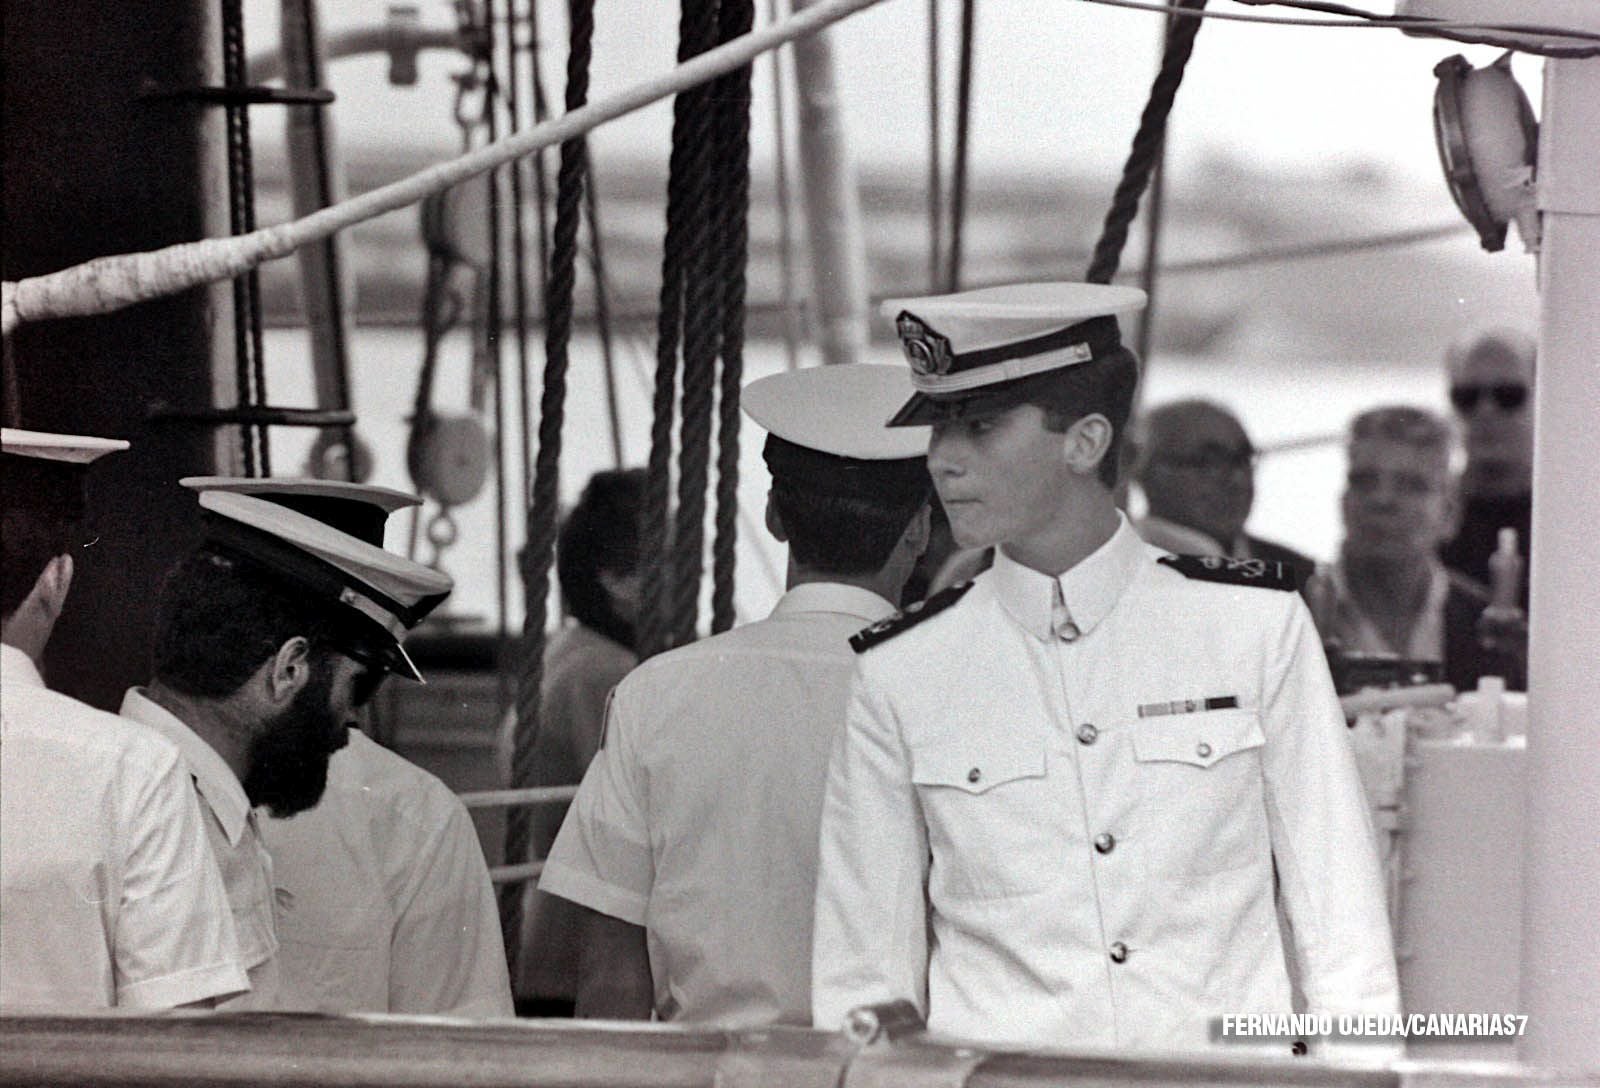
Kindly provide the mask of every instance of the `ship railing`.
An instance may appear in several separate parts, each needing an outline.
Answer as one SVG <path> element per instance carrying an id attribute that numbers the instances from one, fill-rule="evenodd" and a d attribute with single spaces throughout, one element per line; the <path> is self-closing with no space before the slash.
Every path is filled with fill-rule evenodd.
<path id="1" fill-rule="evenodd" d="M 469 810 L 571 802 L 577 791 L 577 785 L 567 785 L 463 792 L 457 796 Z M 499 884 L 519 883 L 535 879 L 542 873 L 543 859 L 528 862 L 490 867 L 489 874 L 492 882 Z"/>
<path id="2" fill-rule="evenodd" d="M 1326 1060 L 1228 1053 L 1224 1047 L 1198 1055 L 1100 1050 L 1009 1052 L 937 1043 L 918 1033 L 864 1042 L 848 1033 L 791 1027 L 726 1030 L 690 1029 L 674 1025 L 540 1020 L 471 1021 L 444 1017 L 179 1012 L 160 1015 L 0 1016 L 0 1086 L 213 1085 L 339 1085 L 345 1088 L 444 1088 L 558 1084 L 571 1088 L 741 1088 L 779 1084 L 801 1088 L 1041 1088 L 1045 1086 L 1261 1088 L 1280 1085 L 1301 1088 L 1504 1088 L 1539 1085 L 1600 1088 L 1600 1074 L 1560 1074 L 1516 1064 L 1428 1060 L 1338 1064 Z"/>

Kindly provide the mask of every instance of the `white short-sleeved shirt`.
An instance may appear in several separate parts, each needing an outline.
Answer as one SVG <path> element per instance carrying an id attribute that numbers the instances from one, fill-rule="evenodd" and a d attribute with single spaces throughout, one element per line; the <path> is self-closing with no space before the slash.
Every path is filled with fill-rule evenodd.
<path id="1" fill-rule="evenodd" d="M 317 806 L 287 819 L 262 818 L 260 829 L 272 859 L 285 1007 L 337 1013 L 361 1011 L 448 1014 L 469 1017 L 511 1017 L 513 1012 L 507 967 L 494 894 L 479 841 L 466 808 L 442 781 L 354 730 L 347 746 L 332 755 L 326 791 Z"/>
<path id="2" fill-rule="evenodd" d="M 810 1021 L 810 949 L 819 805 L 831 741 L 841 727 L 852 667 L 849 635 L 894 611 L 888 602 L 863 588 L 814 582 L 789 590 L 768 618 L 657 656 L 629 674 L 612 695 L 603 746 L 586 774 L 542 874 L 540 889 L 646 928 L 658 1014 L 663 1020 L 736 1026 Z"/>
<path id="3" fill-rule="evenodd" d="M 282 1000 L 280 973 L 277 962 L 278 944 L 273 916 L 272 863 L 260 834 L 257 817 L 237 776 L 220 755 L 178 718 L 143 694 L 139 687 L 127 690 L 119 711 L 122 716 L 152 728 L 174 744 L 187 765 L 199 801 L 208 839 L 216 860 L 231 909 L 242 962 L 248 970 L 250 992 L 218 1006 L 229 1011 L 279 1010 Z"/>
<path id="4" fill-rule="evenodd" d="M 1274 891 L 1274 867 L 1293 934 L 1302 987 L 1313 1012 L 1392 1013 L 1398 1009 L 1395 963 L 1369 821 L 1344 721 L 1310 617 L 1297 593 L 1186 577 L 1140 540 L 1124 520 L 1108 544 L 1056 579 L 1025 568 L 1004 555 L 955 602 L 860 654 L 846 724 L 833 757 L 823 811 L 814 962 L 816 1023 L 836 1027 L 852 1006 L 906 998 L 945 1036 L 1009 1044 L 1205 1048 L 1212 1016 L 1293 1011 Z"/>
<path id="5" fill-rule="evenodd" d="M 0 644 L 0 949 L 0 1007 L 82 1012 L 111 1007 L 157 1009 L 240 993 L 246 988 L 224 890 L 207 843 L 190 781 L 175 748 L 147 730 L 45 688 L 30 658 L 18 648 Z"/>

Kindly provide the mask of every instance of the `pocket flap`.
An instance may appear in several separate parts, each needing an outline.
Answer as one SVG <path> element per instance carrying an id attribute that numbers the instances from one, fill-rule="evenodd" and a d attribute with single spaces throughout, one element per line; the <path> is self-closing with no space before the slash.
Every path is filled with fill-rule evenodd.
<path id="1" fill-rule="evenodd" d="M 957 740 L 940 744 L 919 746 L 912 750 L 912 781 L 919 785 L 947 786 L 977 795 L 1006 782 L 1045 776 L 1045 751 L 1039 742 L 1019 741 L 1014 747 L 992 741 Z"/>
<path id="2" fill-rule="evenodd" d="M 1131 727 L 1135 759 L 1140 762 L 1178 762 L 1206 768 L 1237 752 L 1262 746 L 1265 738 L 1260 726 L 1258 713 L 1252 709 L 1227 709 L 1198 713 L 1141 719 Z"/>

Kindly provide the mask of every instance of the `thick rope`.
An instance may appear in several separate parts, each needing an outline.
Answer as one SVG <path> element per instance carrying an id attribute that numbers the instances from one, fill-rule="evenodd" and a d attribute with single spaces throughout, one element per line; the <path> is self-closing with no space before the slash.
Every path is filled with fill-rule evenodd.
<path id="1" fill-rule="evenodd" d="M 562 143 L 557 182 L 557 202 L 545 306 L 546 326 L 546 361 L 542 393 L 538 448 L 523 563 L 526 599 L 522 660 L 516 699 L 517 726 L 513 736 L 512 787 L 530 786 L 534 776 L 549 579 L 556 543 L 561 446 L 585 162 L 585 141 L 580 137 Z M 569 111 L 582 107 L 587 96 L 593 31 L 593 0 L 571 0 L 569 7 L 570 45 L 567 70 L 566 104 Z M 518 864 L 528 861 L 531 833 L 527 812 L 508 812 L 505 842 L 505 863 Z M 503 888 L 499 902 L 503 933 L 508 949 L 515 950 L 521 930 L 521 889 Z"/>
<path id="2" fill-rule="evenodd" d="M 353 225 L 409 205 L 502 164 L 581 135 L 599 125 L 746 64 L 756 56 L 834 23 L 883 0 L 822 0 L 777 25 L 758 30 L 601 101 L 302 218 L 237 237 L 205 239 L 142 253 L 105 256 L 53 273 L 0 284 L 0 335 L 7 335 L 22 322 L 105 313 L 204 284 L 226 280 Z"/>
<path id="3" fill-rule="evenodd" d="M 262 345 L 259 314 L 259 283 L 253 270 L 235 279 L 232 285 L 236 400 L 241 408 L 265 403 L 264 374 L 261 356 Z M 246 234 L 255 229 L 253 193 L 254 189 L 248 107 L 240 102 L 225 106 L 225 122 L 230 231 L 234 235 Z M 221 7 L 222 51 L 224 85 L 232 89 L 244 88 L 246 81 L 242 0 L 223 0 Z M 265 428 L 241 423 L 239 430 L 240 456 L 245 476 L 269 475 L 271 469 L 265 462 Z M 258 465 L 258 452 L 263 455 Z"/>
<path id="4" fill-rule="evenodd" d="M 679 445 L 678 503 L 672 565 L 670 646 L 691 642 L 696 630 L 703 552 L 706 493 L 709 472 L 715 369 L 721 331 L 717 215 L 712 192 L 717 108 L 714 94 L 719 82 L 704 87 L 702 104 L 690 117 L 687 133 L 685 222 L 686 270 L 684 293 L 683 376 Z M 684 0 L 686 38 L 702 51 L 716 44 L 718 0 Z"/>
<path id="5" fill-rule="evenodd" d="M 1116 274 L 1130 227 L 1149 181 L 1165 137 L 1166 124 L 1201 24 L 1204 20 L 1197 18 L 1178 18 L 1169 29 L 1161 65 L 1155 78 L 1120 181 L 1107 214 L 1085 278 L 1090 283 L 1110 283 Z M 1206 0 L 1178 0 L 1181 8 L 1198 11 L 1205 7 Z"/>
<path id="6" fill-rule="evenodd" d="M 650 447 L 641 517 L 642 570 L 640 622 L 636 634 L 636 650 L 642 660 L 663 650 L 668 642 L 667 629 L 670 602 L 664 588 L 669 556 L 669 504 L 678 360 L 677 351 L 682 302 L 683 253 L 682 241 L 684 188 L 683 162 L 688 152 L 682 134 L 687 130 L 689 109 L 699 101 L 693 92 L 684 92 L 675 100 L 657 324 L 656 367 Z M 683 52 L 680 33 L 680 59 Z"/>
<path id="7" fill-rule="evenodd" d="M 668 590 L 667 575 L 672 563 L 668 529 L 672 450 L 684 286 L 690 251 L 685 241 L 693 192 L 689 181 L 692 147 L 689 135 L 706 106 L 706 88 L 698 86 L 682 91 L 675 101 L 662 264 L 662 279 L 657 317 L 657 363 L 650 450 L 643 510 L 642 544 L 645 561 L 641 592 L 642 606 L 636 646 L 642 660 L 669 647 L 672 641 L 673 594 Z M 681 8 L 678 56 L 681 65 L 704 49 L 710 31 L 699 22 L 700 9 L 688 3 Z"/>
<path id="8" fill-rule="evenodd" d="M 742 386 L 748 232 L 751 68 L 746 66 L 718 79 L 714 93 L 718 108 L 716 161 L 718 172 L 715 200 L 719 218 L 722 296 L 721 301 L 721 364 L 717 427 L 718 445 L 715 529 L 713 556 L 712 632 L 728 631 L 737 620 L 734 598 L 738 513 L 740 392 Z M 719 21 L 721 37 L 729 41 L 749 31 L 754 17 L 754 0 L 722 0 Z"/>

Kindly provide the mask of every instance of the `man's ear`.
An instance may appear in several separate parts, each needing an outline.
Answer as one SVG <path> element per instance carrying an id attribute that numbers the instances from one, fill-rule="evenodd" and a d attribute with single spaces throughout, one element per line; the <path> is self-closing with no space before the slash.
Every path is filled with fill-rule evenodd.
<path id="1" fill-rule="evenodd" d="M 48 621 L 53 624 L 63 610 L 74 577 L 74 565 L 71 555 L 65 553 L 52 559 L 45 567 L 36 581 L 33 593 L 37 598 L 38 604 Z"/>
<path id="2" fill-rule="evenodd" d="M 771 491 L 769 489 L 765 511 L 765 525 L 771 535 L 782 544 L 787 542 L 788 536 L 776 507 Z"/>
<path id="3" fill-rule="evenodd" d="M 924 503 L 909 522 L 901 539 L 914 558 L 919 558 L 926 552 L 931 536 L 931 504 Z"/>
<path id="4" fill-rule="evenodd" d="M 1109 420 L 1101 413 L 1091 413 L 1075 421 L 1064 435 L 1064 451 L 1068 467 L 1078 475 L 1091 475 L 1096 473 L 1101 462 L 1110 452 L 1115 432 Z"/>
<path id="5" fill-rule="evenodd" d="M 309 641 L 304 636 L 294 636 L 283 643 L 265 665 L 265 676 L 266 694 L 274 704 L 283 705 L 290 701 L 309 680 L 311 673 L 311 658 Z"/>

